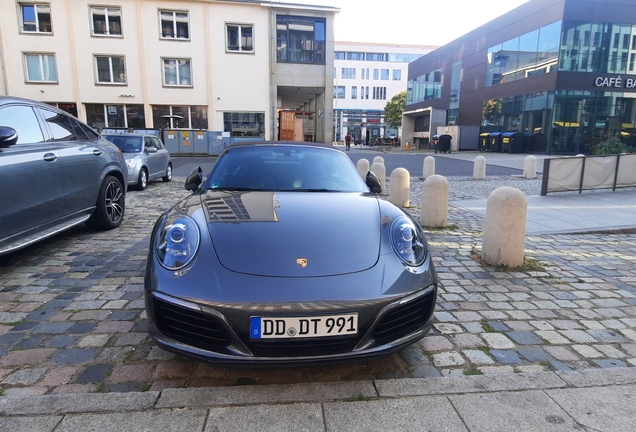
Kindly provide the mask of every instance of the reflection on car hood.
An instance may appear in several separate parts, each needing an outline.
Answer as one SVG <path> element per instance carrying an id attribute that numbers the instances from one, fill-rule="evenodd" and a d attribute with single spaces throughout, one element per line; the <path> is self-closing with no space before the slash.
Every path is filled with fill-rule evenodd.
<path id="1" fill-rule="evenodd" d="M 380 247 L 380 211 L 377 197 L 353 193 L 283 192 L 231 192 L 209 191 L 201 195 L 203 208 L 206 212 L 209 231 L 218 257 L 222 265 L 231 271 L 262 276 L 283 277 L 307 277 L 328 276 L 363 271 L 375 265 L 378 259 Z"/>

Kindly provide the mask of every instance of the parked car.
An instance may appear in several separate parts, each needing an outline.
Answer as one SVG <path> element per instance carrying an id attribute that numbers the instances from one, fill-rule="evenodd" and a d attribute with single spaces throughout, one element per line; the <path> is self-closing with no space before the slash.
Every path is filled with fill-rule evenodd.
<path id="1" fill-rule="evenodd" d="M 0 97 L 0 255 L 19 249 L 84 222 L 91 228 L 108 230 L 119 226 L 124 218 L 127 169 L 122 152 L 88 126 L 69 114 L 49 105 L 35 101 L 12 97 Z"/>
<path id="2" fill-rule="evenodd" d="M 367 173 L 366 184 L 345 152 L 306 143 L 237 143 L 223 151 L 209 176 L 204 181 L 200 167 L 189 176 L 185 185 L 193 194 L 176 204 L 159 218 L 152 233 L 145 277 L 145 302 L 150 332 L 156 343 L 165 349 L 208 361 L 235 364 L 266 364 L 333 361 L 367 357 L 392 352 L 425 336 L 430 328 L 437 295 L 437 277 L 422 229 L 405 211 L 379 196 L 381 185 L 374 173 Z"/>
<path id="3" fill-rule="evenodd" d="M 169 153 L 162 141 L 157 137 L 153 135 L 138 133 L 123 133 L 119 134 L 106 134 L 103 136 L 121 149 L 124 155 L 128 169 L 128 185 L 140 190 L 144 190 L 148 182 L 160 178 L 165 182 L 171 181 L 172 177 L 172 165 Z"/>

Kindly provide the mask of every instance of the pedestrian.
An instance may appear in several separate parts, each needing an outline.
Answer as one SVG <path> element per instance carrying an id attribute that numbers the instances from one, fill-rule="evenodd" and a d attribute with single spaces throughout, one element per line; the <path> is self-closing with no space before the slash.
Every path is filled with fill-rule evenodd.
<path id="1" fill-rule="evenodd" d="M 346 151 L 350 151 L 350 146 L 352 138 L 350 134 L 348 132 L 345 137 Z"/>

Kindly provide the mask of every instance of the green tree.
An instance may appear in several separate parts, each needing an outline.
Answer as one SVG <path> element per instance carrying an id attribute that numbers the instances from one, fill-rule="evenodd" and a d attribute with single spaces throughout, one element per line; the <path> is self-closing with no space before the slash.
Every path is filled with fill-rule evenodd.
<path id="1" fill-rule="evenodd" d="M 406 107 L 406 100 L 407 92 L 403 90 L 403 92 L 396 94 L 386 105 L 384 109 L 385 113 L 385 123 L 391 124 L 391 127 L 396 128 L 400 127 L 402 123 L 402 114 Z"/>

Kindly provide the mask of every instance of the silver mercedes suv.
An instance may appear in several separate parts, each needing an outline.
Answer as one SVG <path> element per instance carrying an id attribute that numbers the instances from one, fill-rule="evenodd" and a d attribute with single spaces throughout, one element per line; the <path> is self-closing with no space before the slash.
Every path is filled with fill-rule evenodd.
<path id="1" fill-rule="evenodd" d="M 121 151 L 88 126 L 69 114 L 46 104 L 31 100 L 12 97 L 0 97 L 0 255 L 22 248 L 84 222 L 91 228 L 106 230 L 119 227 L 124 217 L 127 176 L 126 162 Z"/>

